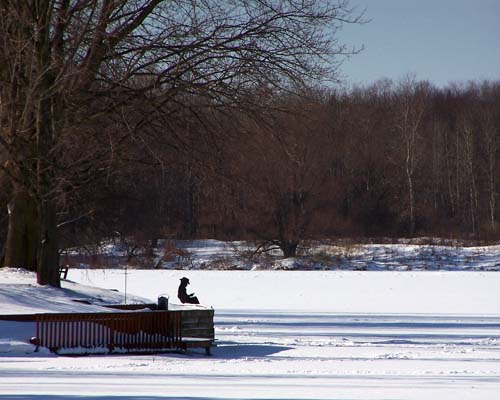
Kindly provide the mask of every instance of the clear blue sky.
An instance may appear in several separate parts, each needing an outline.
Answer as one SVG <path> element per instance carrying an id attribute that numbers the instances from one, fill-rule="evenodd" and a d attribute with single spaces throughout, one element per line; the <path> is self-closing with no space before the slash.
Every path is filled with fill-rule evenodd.
<path id="1" fill-rule="evenodd" d="M 346 26 L 338 37 L 346 44 L 358 46 L 364 45 L 365 49 L 361 54 L 353 56 L 343 63 L 342 72 L 349 84 L 370 84 L 381 78 L 399 79 L 406 74 L 415 74 L 417 79 L 429 81 L 441 87 L 451 82 L 462 82 L 485 79 L 500 80 L 500 0 L 351 0 L 351 5 L 362 9 L 366 8 L 366 18 L 372 20 L 368 24 L 360 26 Z"/>

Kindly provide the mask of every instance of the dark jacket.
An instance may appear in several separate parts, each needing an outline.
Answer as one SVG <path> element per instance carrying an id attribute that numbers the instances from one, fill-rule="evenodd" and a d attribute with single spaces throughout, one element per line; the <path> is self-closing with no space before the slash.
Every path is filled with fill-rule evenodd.
<path id="1" fill-rule="evenodd" d="M 178 289 L 178 297 L 179 299 L 182 303 L 199 304 L 199 300 L 193 295 L 195 294 L 188 294 L 186 288 L 187 290 L 187 283 L 183 282 L 182 281 Z"/>

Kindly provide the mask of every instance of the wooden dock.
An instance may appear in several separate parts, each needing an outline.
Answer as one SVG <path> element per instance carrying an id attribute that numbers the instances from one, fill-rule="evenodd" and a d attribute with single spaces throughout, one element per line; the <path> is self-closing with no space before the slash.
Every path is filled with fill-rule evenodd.
<path id="1" fill-rule="evenodd" d="M 72 354 L 72 348 L 78 354 L 85 354 L 85 349 L 93 353 L 97 351 L 102 353 L 127 352 L 139 353 L 143 352 L 186 351 L 192 348 L 203 348 L 208 356 L 215 340 L 214 331 L 214 310 L 200 307 L 195 308 L 179 307 L 175 310 L 157 310 L 155 304 L 142 304 L 140 305 L 111 305 L 106 307 L 116 309 L 118 312 L 86 313 L 53 313 L 10 315 L 0 315 L 0 320 L 5 320 L 36 323 L 36 330 L 32 339 L 32 343 L 38 346 L 46 347 L 57 353 Z"/>

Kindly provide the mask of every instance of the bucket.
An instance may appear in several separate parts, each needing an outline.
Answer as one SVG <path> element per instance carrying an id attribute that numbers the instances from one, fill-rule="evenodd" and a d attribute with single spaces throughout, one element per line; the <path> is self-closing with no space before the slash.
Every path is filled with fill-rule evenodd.
<path id="1" fill-rule="evenodd" d="M 158 310 L 168 310 L 168 297 L 166 296 L 159 296 L 158 299 Z"/>

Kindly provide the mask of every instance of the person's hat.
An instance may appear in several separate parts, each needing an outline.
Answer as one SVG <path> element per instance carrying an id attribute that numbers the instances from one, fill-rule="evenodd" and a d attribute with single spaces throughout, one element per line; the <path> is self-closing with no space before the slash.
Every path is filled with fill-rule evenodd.
<path id="1" fill-rule="evenodd" d="M 184 277 L 180 279 L 182 281 L 180 282 L 185 282 L 189 283 L 189 279 L 185 277 Z"/>

